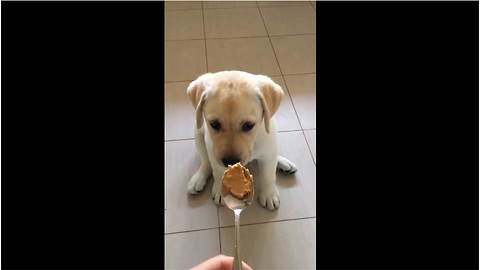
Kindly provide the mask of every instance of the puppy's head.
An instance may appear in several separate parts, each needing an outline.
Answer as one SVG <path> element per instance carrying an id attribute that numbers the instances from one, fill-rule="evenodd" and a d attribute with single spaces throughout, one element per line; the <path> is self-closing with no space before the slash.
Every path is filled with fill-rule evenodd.
<path id="1" fill-rule="evenodd" d="M 212 140 L 214 159 L 220 164 L 225 166 L 239 162 L 243 165 L 249 162 L 253 151 L 254 140 L 258 132 L 270 132 L 269 127 L 270 118 L 276 113 L 283 96 L 283 90 L 268 77 L 261 75 L 255 75 L 239 71 L 225 71 L 216 73 L 208 73 L 201 76 L 190 84 L 187 90 L 190 99 L 196 110 L 196 127 L 201 128 L 204 122 Z M 261 130 L 262 120 L 266 131 Z"/>

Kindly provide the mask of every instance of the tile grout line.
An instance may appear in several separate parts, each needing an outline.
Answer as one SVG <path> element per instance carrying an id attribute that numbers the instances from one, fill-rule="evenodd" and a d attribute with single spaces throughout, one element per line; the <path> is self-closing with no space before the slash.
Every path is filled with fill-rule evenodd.
<path id="1" fill-rule="evenodd" d="M 240 225 L 243 227 L 255 225 L 262 225 L 276 223 L 294 221 L 304 220 L 311 219 L 316 219 L 316 216 L 308 216 L 310 217 L 305 217 L 286 219 L 269 221 L 244 224 Z M 220 235 L 220 229 L 233 228 L 236 226 L 234 225 L 225 226 L 221 227 L 219 223 L 217 227 L 207 228 L 201 229 L 197 229 L 182 231 L 165 233 L 165 235 L 171 235 L 187 233 L 196 232 L 206 231 L 210 230 L 217 229 L 219 230 L 219 237 Z M 217 211 L 219 214 L 218 208 L 217 206 Z"/>
<path id="2" fill-rule="evenodd" d="M 304 129 L 299 117 L 298 113 L 291 94 L 287 83 L 285 77 L 285 75 L 282 75 L 282 78 L 285 84 L 288 96 L 290 97 L 290 101 L 295 112 L 295 115 L 298 121 L 300 127 L 300 131 L 303 131 Z M 287 76 L 289 76 L 288 74 Z"/>
<path id="3" fill-rule="evenodd" d="M 181 138 L 177 139 L 165 139 L 164 142 L 172 142 L 183 141 L 187 141 L 194 140 L 194 138 Z"/>
<path id="4" fill-rule="evenodd" d="M 293 129 L 291 130 L 283 130 L 279 131 L 277 130 L 278 133 L 282 133 L 295 132 L 299 132 L 300 131 L 301 133 L 302 129 Z"/>
<path id="5" fill-rule="evenodd" d="M 303 136 L 304 134 L 305 141 L 307 145 L 307 147 L 309 151 L 313 162 L 314 162 L 314 163 L 316 167 L 316 160 L 313 156 L 313 151 L 312 153 L 311 147 L 308 141 L 307 137 L 305 133 L 306 130 L 302 130 Z"/>
<path id="6" fill-rule="evenodd" d="M 207 74 L 209 70 L 208 60 L 207 43 L 206 31 L 205 16 L 204 1 L 201 1 L 202 7 L 202 21 L 203 25 L 204 41 L 205 51 L 206 69 Z"/>
<path id="7" fill-rule="evenodd" d="M 297 111 L 295 106 L 286 81 L 285 78 L 285 76 L 282 69 L 278 59 L 277 54 L 274 48 L 271 38 L 270 34 L 267 27 L 263 16 L 260 7 L 258 6 L 258 2 L 257 0 L 257 4 L 260 15 L 266 31 L 268 36 L 269 41 L 276 60 L 283 80 L 287 89 L 286 88 L 288 96 L 289 95 L 291 103 L 296 115 L 296 117 L 300 126 L 300 127 L 303 132 L 303 127 L 301 122 Z"/>
<path id="8" fill-rule="evenodd" d="M 276 132 L 281 133 L 294 132 L 305 131 L 309 131 L 316 130 L 316 128 L 308 128 L 306 129 L 295 129 L 283 130 L 279 130 Z M 164 139 L 164 142 L 174 142 L 187 141 L 191 141 L 195 139 L 192 136 L 191 138 L 187 138 L 169 139 Z"/>
<path id="9" fill-rule="evenodd" d="M 219 208 L 217 205 L 216 209 L 217 207 L 217 223 L 219 244 L 219 248 L 220 254 L 224 254 L 222 252 L 222 247 L 221 234 L 220 217 Z"/>
<path id="10" fill-rule="evenodd" d="M 309 72 L 305 73 L 300 73 L 290 74 L 278 75 L 274 75 L 265 74 L 263 75 L 273 77 L 276 76 L 282 77 L 289 76 L 306 75 L 316 75 L 316 72 Z M 173 81 L 166 81 L 163 83 L 189 83 L 192 81 L 190 80 L 183 80 L 175 81 L 171 80 Z M 196 78 L 192 79 L 193 80 Z"/>
<path id="11" fill-rule="evenodd" d="M 203 2 L 206 2 L 204 1 L 200 1 L 202 2 L 202 8 L 190 8 L 170 9 L 165 9 L 165 11 L 175 11 L 194 10 L 203 10 L 203 9 L 207 10 L 226 9 L 237 9 L 254 8 L 253 6 L 251 7 L 218 7 L 204 8 L 203 6 Z M 309 5 L 301 4 L 292 4 L 280 6 L 274 5 L 261 6 L 264 7 L 270 7 L 268 8 L 277 7 L 282 7 L 301 6 L 307 6 Z M 306 2 L 308 2 L 306 1 L 298 1 L 299 3 Z M 308 1 L 310 4 L 311 5 L 313 6 L 314 5 L 310 2 L 312 1 Z M 258 7 L 258 1 L 255 1 L 257 4 Z M 267 1 L 263 1 L 261 2 L 265 2 Z"/>
<path id="12" fill-rule="evenodd" d="M 165 81 L 165 83 L 189 83 L 193 80 L 182 80 L 180 81 Z"/>
<path id="13" fill-rule="evenodd" d="M 244 226 L 261 225 L 270 224 L 284 222 L 295 221 L 311 219 L 316 219 L 316 216 L 312 216 L 308 217 L 294 218 L 289 219 L 277 220 L 261 222 L 245 224 L 244 224 L 240 226 Z M 227 228 L 233 228 L 236 226 L 234 225 L 230 225 L 228 226 L 221 227 L 224 229 Z"/>
<path id="14" fill-rule="evenodd" d="M 284 75 L 280 64 L 278 60 L 278 58 L 276 52 L 274 48 L 271 40 L 269 30 L 268 32 L 268 27 L 267 27 L 262 13 L 261 10 L 260 6 L 258 4 L 258 0 L 257 3 L 258 10 L 260 14 L 262 21 L 262 22 L 267 33 L 267 36 L 276 60 L 277 64 L 278 68 L 279 66 L 280 73 L 282 77 L 282 79 Z M 293 101 L 292 102 L 293 104 Z"/>
<path id="15" fill-rule="evenodd" d="M 241 9 L 256 8 L 252 6 L 253 7 L 221 7 L 205 8 L 203 9 L 210 10 L 227 9 Z M 280 6 L 270 5 L 272 6 L 263 6 L 261 7 L 266 7 L 270 8 L 274 7 L 284 7 L 301 6 L 307 6 L 312 5 L 310 2 L 309 0 L 309 5 L 303 4 L 295 4 Z M 258 7 L 258 3 L 259 1 L 254 1 L 257 3 L 257 7 Z M 306 1 L 297 1 L 300 2 L 308 2 Z M 262 2 L 267 2 L 265 1 L 260 1 Z M 203 0 L 202 2 L 204 2 Z"/>
<path id="16" fill-rule="evenodd" d="M 204 39 L 206 67 L 206 71 L 208 74 L 209 70 L 208 57 L 207 40 L 206 33 L 205 14 L 204 1 L 201 1 L 202 7 L 202 17 L 203 27 Z M 217 205 L 216 209 L 217 215 L 217 223 L 219 246 L 219 254 L 222 254 L 222 245 L 221 236 L 220 219 L 219 208 Z"/>
<path id="17" fill-rule="evenodd" d="M 274 37 L 301 36 L 316 35 L 316 33 L 303 33 L 301 34 L 296 34 L 276 35 L 267 35 L 249 36 L 229 37 L 221 37 L 207 38 L 210 40 L 219 40 L 238 39 L 247 39 L 252 38 L 250 39 L 257 38 Z M 206 40 L 206 36 L 204 39 L 199 38 L 179 39 L 165 39 L 165 41 L 191 41 L 202 40 Z"/>
<path id="18" fill-rule="evenodd" d="M 217 229 L 219 227 L 213 227 L 211 228 L 195 229 L 190 230 L 182 231 L 173 232 L 165 233 L 165 235 L 170 235 L 179 234 L 195 232 L 205 231 Z"/>

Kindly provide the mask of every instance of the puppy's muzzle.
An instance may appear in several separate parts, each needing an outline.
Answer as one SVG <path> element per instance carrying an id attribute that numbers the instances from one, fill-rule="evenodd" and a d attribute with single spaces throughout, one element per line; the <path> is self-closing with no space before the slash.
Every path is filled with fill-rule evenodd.
<path id="1" fill-rule="evenodd" d="M 239 160 L 241 159 L 234 157 L 227 157 L 225 158 L 221 158 L 222 164 L 226 167 L 228 167 L 228 165 L 233 165 L 241 161 Z"/>

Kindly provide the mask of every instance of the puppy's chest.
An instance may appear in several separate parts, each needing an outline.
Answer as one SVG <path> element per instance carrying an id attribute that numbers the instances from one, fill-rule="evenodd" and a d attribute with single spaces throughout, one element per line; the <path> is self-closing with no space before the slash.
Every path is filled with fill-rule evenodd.
<path id="1" fill-rule="evenodd" d="M 257 136 L 254 141 L 253 148 L 252 156 L 252 160 L 264 157 L 265 155 L 269 156 L 272 155 L 276 155 L 275 147 L 276 141 L 274 137 L 270 135 L 264 134 L 261 134 L 266 136 Z"/>

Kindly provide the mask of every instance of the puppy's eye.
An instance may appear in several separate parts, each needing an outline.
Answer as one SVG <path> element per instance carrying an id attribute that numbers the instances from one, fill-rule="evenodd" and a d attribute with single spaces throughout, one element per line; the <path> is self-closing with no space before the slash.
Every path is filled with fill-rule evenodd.
<path id="1" fill-rule="evenodd" d="M 246 122 L 242 124 L 242 129 L 244 132 L 248 132 L 248 131 L 252 130 L 255 125 L 255 124 L 250 122 Z"/>
<path id="2" fill-rule="evenodd" d="M 210 125 L 212 128 L 213 129 L 217 131 L 219 131 L 221 129 L 221 125 L 219 121 L 215 120 L 211 121 L 210 120 Z"/>

